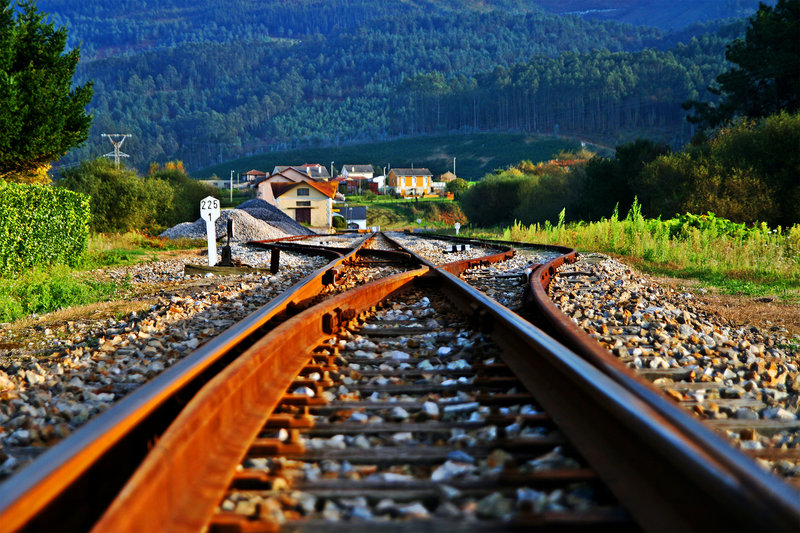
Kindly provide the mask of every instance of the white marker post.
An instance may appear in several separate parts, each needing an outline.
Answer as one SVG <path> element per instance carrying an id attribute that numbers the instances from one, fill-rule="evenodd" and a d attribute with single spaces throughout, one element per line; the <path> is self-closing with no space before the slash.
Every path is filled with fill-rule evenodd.
<path id="1" fill-rule="evenodd" d="M 216 239 L 215 222 L 220 216 L 220 204 L 219 200 L 210 196 L 201 200 L 201 204 L 200 208 L 201 218 L 205 219 L 208 244 L 208 265 L 212 267 L 216 264 L 217 258 Z"/>
<path id="2" fill-rule="evenodd" d="M 461 225 L 459 222 L 454 223 L 455 233 L 458 236 Z"/>

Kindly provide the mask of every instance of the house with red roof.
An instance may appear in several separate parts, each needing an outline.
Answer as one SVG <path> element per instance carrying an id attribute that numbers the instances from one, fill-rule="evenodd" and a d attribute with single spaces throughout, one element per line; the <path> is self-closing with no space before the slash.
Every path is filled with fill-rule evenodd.
<path id="1" fill-rule="evenodd" d="M 241 176 L 245 182 L 250 183 L 257 181 L 258 179 L 266 177 L 266 173 L 255 169 L 251 169 L 251 170 L 244 173 Z"/>

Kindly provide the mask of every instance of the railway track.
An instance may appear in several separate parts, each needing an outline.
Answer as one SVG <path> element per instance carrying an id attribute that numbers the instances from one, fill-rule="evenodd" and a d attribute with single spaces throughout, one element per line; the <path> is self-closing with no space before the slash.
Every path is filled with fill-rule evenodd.
<path id="1" fill-rule="evenodd" d="M 0 529 L 94 529 L 98 531 L 147 530 L 311 530 L 388 528 L 394 530 L 600 529 L 795 529 L 800 513 L 797 495 L 742 458 L 722 440 L 687 423 L 685 414 L 651 390 L 632 383 L 604 362 L 586 361 L 518 315 L 457 278 L 462 275 L 489 292 L 496 281 L 511 282 L 519 295 L 504 302 L 517 310 L 530 309 L 529 320 L 546 325 L 546 311 L 529 307 L 563 262 L 575 259 L 572 250 L 513 249 L 510 244 L 431 240 L 427 243 L 456 261 L 432 260 L 398 249 L 410 239 L 377 237 L 342 240 L 314 239 L 315 252 L 331 254 L 331 264 L 202 349 L 202 369 L 172 371 L 171 394 L 155 384 L 123 413 L 128 428 L 109 423 L 65 440 L 60 453 L 52 453 L 0 487 Z M 296 240 L 262 244 L 273 249 L 309 249 Z M 514 260 L 512 272 L 493 271 L 491 263 Z"/>
<path id="2" fill-rule="evenodd" d="M 565 321 L 562 327 L 571 329 L 576 337 L 591 337 L 629 371 L 662 390 L 682 407 L 704 420 L 705 424 L 725 434 L 748 455 L 800 489 L 800 479 L 798 475 L 800 422 L 779 401 L 788 397 L 794 386 L 787 371 L 792 364 L 771 342 L 731 339 L 734 332 L 720 330 L 690 304 L 681 309 L 655 306 L 648 302 L 652 288 L 632 283 L 635 292 L 622 293 L 614 299 L 623 303 L 611 314 L 601 308 L 578 313 L 575 304 L 580 294 L 602 287 L 602 271 L 595 268 L 596 259 L 588 258 L 577 265 L 564 269 L 551 289 L 551 295 L 566 315 L 575 317 L 570 324 Z M 760 419 L 758 412 L 763 412 L 769 416 Z M 598 321 L 605 313 L 609 318 Z"/>

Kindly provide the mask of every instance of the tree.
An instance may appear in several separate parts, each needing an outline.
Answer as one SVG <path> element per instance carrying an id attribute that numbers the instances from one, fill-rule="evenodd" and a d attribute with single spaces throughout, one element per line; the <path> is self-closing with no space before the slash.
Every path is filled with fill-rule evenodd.
<path id="1" fill-rule="evenodd" d="M 793 112 L 800 110 L 800 12 L 800 0 L 779 0 L 774 8 L 761 4 L 756 14 L 751 18 L 744 40 L 738 38 L 726 48 L 726 58 L 735 65 L 732 69 L 719 75 L 717 79 L 718 87 L 708 87 L 710 93 L 723 96 L 718 106 L 692 100 L 683 104 L 686 110 L 694 108 L 696 115 L 687 117 L 690 122 L 704 127 L 715 127 L 738 116 L 757 118 L 769 116 L 783 110 Z"/>
<path id="2" fill-rule="evenodd" d="M 461 178 L 457 178 L 447 183 L 446 188 L 447 192 L 453 193 L 455 198 L 458 199 L 464 192 L 468 190 L 470 186 L 469 182 Z"/>
<path id="3" fill-rule="evenodd" d="M 157 227 L 165 213 L 171 213 L 175 204 L 175 191 L 166 180 L 154 178 L 141 179 L 134 170 L 122 165 L 117 168 L 114 163 L 104 158 L 93 160 L 85 160 L 78 166 L 65 170 L 59 185 L 68 189 L 90 195 L 92 216 L 91 227 L 94 232 L 122 232 Z"/>
<path id="4" fill-rule="evenodd" d="M 49 181 L 41 169 L 87 139 L 92 117 L 84 111 L 91 99 L 92 88 L 90 83 L 73 88 L 72 82 L 80 52 L 76 49 L 65 52 L 67 33 L 65 28 L 55 28 L 36 7 L 33 0 L 20 0 L 17 13 L 9 0 L 0 0 L 0 178 L 15 181 Z"/>
<path id="5" fill-rule="evenodd" d="M 151 167 L 147 179 L 152 182 L 161 181 L 168 184 L 172 188 L 174 200 L 171 205 L 160 210 L 157 219 L 160 225 L 169 226 L 182 222 L 193 221 L 200 217 L 200 202 L 203 198 L 219 193 L 216 189 L 191 178 L 186 174 L 182 161 L 170 161 L 165 164 L 163 169 L 156 165 Z"/>

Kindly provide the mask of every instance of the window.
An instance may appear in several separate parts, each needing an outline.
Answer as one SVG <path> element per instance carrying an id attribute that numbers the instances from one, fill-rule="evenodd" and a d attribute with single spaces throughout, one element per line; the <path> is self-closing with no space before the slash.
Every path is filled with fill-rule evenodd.
<path id="1" fill-rule="evenodd" d="M 309 189 L 307 188 L 301 188 L 297 189 L 297 196 L 309 196 Z"/>
<path id="2" fill-rule="evenodd" d="M 297 201 L 297 206 L 300 207 L 306 207 L 311 205 L 311 202 L 309 201 Z"/>

